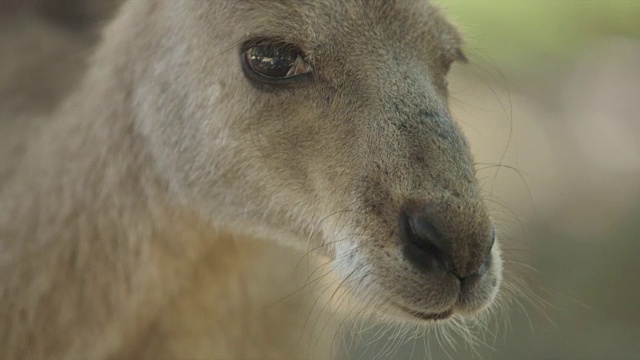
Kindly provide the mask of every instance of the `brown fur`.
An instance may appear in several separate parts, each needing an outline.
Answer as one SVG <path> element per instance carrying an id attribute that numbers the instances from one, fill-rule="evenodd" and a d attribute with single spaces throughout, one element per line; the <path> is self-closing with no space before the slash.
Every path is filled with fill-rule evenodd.
<path id="1" fill-rule="evenodd" d="M 418 0 L 376 1 L 268 1 L 130 0 L 110 24 L 88 70 L 74 92 L 35 134 L 24 130 L 24 150 L 9 154 L 0 186 L 0 352 L 3 358 L 276 358 L 328 357 L 339 325 L 348 314 L 405 322 L 420 322 L 393 304 L 433 313 L 453 307 L 460 316 L 478 313 L 492 303 L 500 278 L 499 250 L 492 250 L 493 266 L 480 283 L 463 296 L 447 274 L 421 275 L 401 256 L 397 230 L 398 213 L 406 206 L 434 206 L 450 239 L 453 261 L 460 274 L 471 273 L 485 258 L 490 222 L 474 175 L 472 157 L 460 129 L 450 118 L 443 84 L 450 62 L 460 57 L 460 36 L 433 6 Z M 266 91 L 254 88 L 244 77 L 239 63 L 239 45 L 251 35 L 274 36 L 303 46 L 319 77 L 308 86 Z M 311 271 L 320 270 L 319 282 L 291 298 L 285 297 L 309 281 L 298 263 L 303 254 L 275 245 L 306 251 Z M 21 118 L 13 115 L 1 124 L 11 130 Z"/>

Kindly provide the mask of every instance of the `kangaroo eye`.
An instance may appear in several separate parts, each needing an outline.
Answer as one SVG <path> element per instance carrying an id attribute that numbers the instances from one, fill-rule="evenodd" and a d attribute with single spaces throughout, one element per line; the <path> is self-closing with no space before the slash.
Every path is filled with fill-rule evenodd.
<path id="1" fill-rule="evenodd" d="M 243 55 L 245 65 L 250 71 L 268 81 L 274 81 L 294 78 L 302 75 L 311 73 L 313 70 L 311 66 L 305 59 L 301 50 L 291 45 L 285 44 L 257 44 L 245 49 Z"/>

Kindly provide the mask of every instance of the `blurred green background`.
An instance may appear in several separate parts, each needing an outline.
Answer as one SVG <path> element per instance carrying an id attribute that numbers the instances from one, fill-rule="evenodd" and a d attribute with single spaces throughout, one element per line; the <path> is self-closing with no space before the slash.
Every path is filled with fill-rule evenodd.
<path id="1" fill-rule="evenodd" d="M 455 66 L 450 84 L 452 110 L 470 138 L 489 205 L 498 226 L 506 260 L 506 279 L 503 294 L 504 305 L 488 323 L 472 326 L 470 331 L 477 337 L 476 345 L 470 346 L 455 331 L 444 329 L 422 336 L 392 328 L 377 327 L 357 336 L 363 338 L 349 343 L 345 358 L 442 359 L 640 359 L 640 156 L 640 1 L 528 0 L 437 0 L 450 18 L 459 25 L 465 35 L 470 64 Z"/>
<path id="2" fill-rule="evenodd" d="M 550 61 L 570 61 L 580 52 L 596 41 L 613 36 L 640 38 L 640 1 L 631 0 L 482 0 L 438 0 L 436 1 L 463 30 L 469 47 L 486 56 L 488 61 L 510 70 L 525 70 L 530 67 L 544 67 Z"/>

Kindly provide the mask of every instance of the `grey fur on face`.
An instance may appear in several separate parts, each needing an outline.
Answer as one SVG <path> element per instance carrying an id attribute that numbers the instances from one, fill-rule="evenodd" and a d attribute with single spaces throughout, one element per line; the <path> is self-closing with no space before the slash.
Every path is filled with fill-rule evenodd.
<path id="1" fill-rule="evenodd" d="M 433 208 L 430 220 L 445 239 L 452 268 L 460 278 L 472 273 L 483 263 L 490 248 L 491 224 L 474 175 L 472 156 L 463 134 L 448 112 L 445 78 L 452 61 L 461 60 L 461 37 L 436 8 L 424 1 L 357 1 L 333 2 L 243 1 L 223 6 L 213 3 L 189 2 L 159 5 L 161 14 L 186 19 L 169 23 L 160 20 L 150 32 L 173 34 L 157 43 L 154 65 L 137 75 L 141 98 L 151 97 L 158 100 L 144 105 L 140 125 L 151 144 L 153 153 L 176 194 L 214 221 L 244 228 L 270 229 L 276 237 L 293 237 L 301 240 L 290 245 L 307 248 L 307 238 L 338 262 L 343 277 L 357 270 L 351 280 L 364 295 L 373 289 L 383 295 L 378 300 L 384 304 L 392 302 L 430 314 L 452 309 L 471 314 L 487 306 L 495 295 L 500 276 L 499 255 L 495 249 L 489 272 L 463 296 L 457 279 L 448 272 L 439 275 L 417 271 L 402 253 L 403 241 L 397 220 L 407 206 Z M 312 79 L 286 86 L 255 87 L 238 66 L 240 45 L 255 38 L 273 39 L 300 47 L 314 70 Z"/>

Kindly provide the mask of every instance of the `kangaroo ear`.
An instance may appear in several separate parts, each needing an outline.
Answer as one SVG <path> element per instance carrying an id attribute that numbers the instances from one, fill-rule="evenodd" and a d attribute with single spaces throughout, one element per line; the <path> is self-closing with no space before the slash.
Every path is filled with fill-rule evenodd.
<path id="1" fill-rule="evenodd" d="M 442 55 L 450 62 L 455 62 L 468 63 L 468 59 L 463 50 L 464 42 L 462 35 L 458 29 L 449 23 L 445 21 L 444 31 L 441 31 L 440 35 L 440 41 L 442 48 Z"/>
<path id="2" fill-rule="evenodd" d="M 462 63 L 467 64 L 469 61 L 465 54 L 461 48 L 456 48 L 453 53 L 452 59 L 455 61 L 461 62 Z"/>

